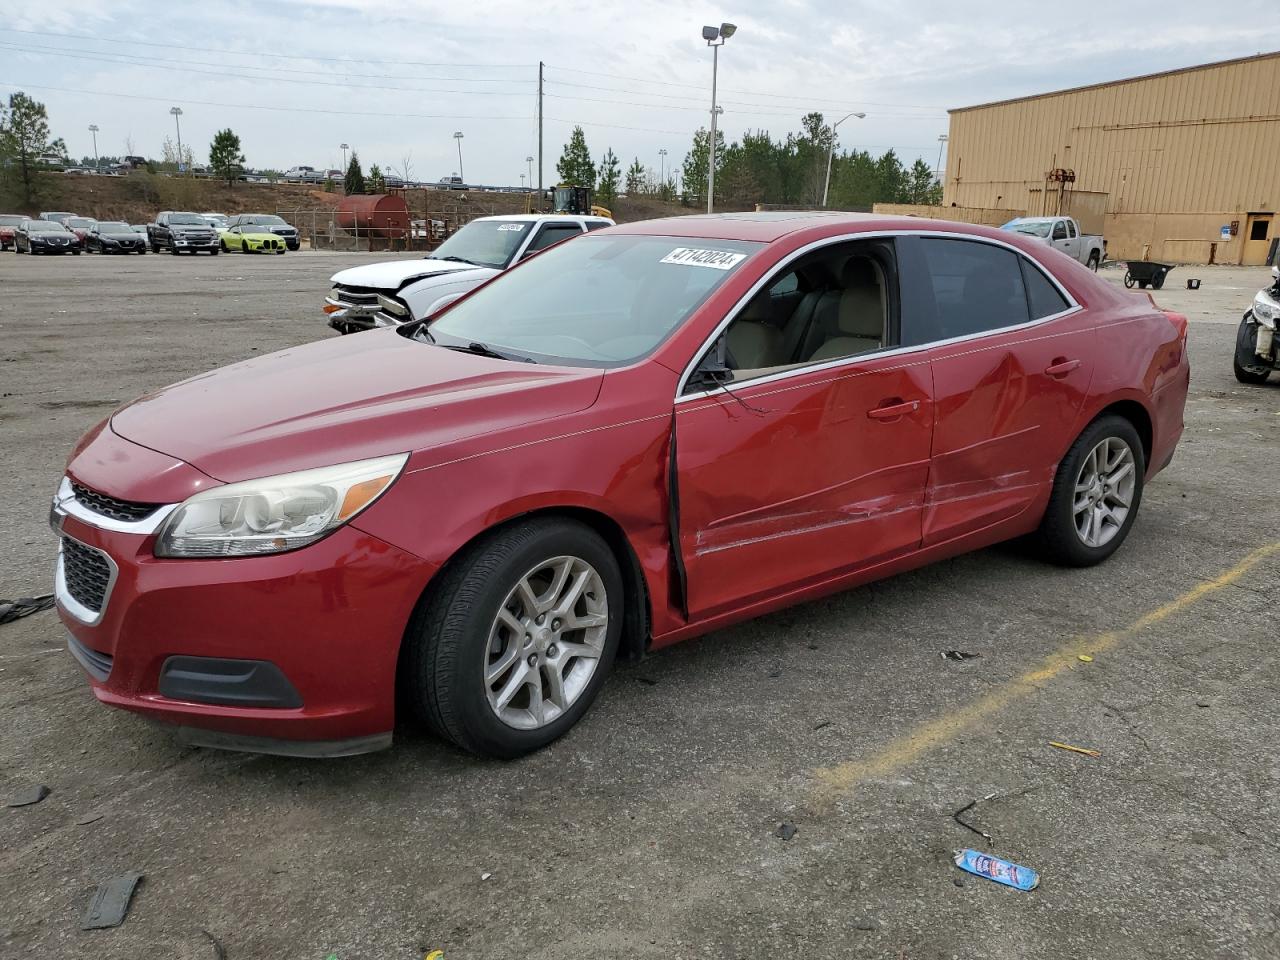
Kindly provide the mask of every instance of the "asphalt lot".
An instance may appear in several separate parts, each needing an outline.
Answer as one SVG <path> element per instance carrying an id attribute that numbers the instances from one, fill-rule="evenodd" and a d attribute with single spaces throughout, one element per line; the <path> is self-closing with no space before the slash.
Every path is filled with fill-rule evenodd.
<path id="1" fill-rule="evenodd" d="M 548 750 L 514 763 L 482 762 L 408 729 L 390 752 L 338 761 L 302 761 L 181 749 L 160 729 L 96 703 L 52 612 L 0 627 L 0 801 L 34 781 L 53 788 L 40 805 L 0 811 L 0 958 L 419 958 L 601 958 L 1274 958 L 1280 955 L 1280 898 L 1276 898 L 1280 783 L 1276 585 L 1280 577 L 1280 384 L 1244 388 L 1230 373 L 1234 325 L 1267 274 L 1264 268 L 1177 268 L 1157 300 L 1190 315 L 1193 380 L 1185 436 L 1172 466 L 1147 489 L 1134 534 L 1110 563 L 1082 572 L 1046 567 L 1013 547 L 995 548 L 721 631 L 618 671 L 583 724 Z M 328 335 L 319 311 L 330 272 L 371 255 L 306 253 L 275 257 L 22 258 L 0 253 L 0 542 L 0 598 L 47 592 L 56 548 L 45 514 L 66 455 L 79 434 L 128 398 L 210 367 Z M 967 816 L 994 839 L 993 852 L 1039 870 L 1040 889 L 1023 894 L 959 872 L 950 853 L 985 841 L 952 820 L 952 812 L 992 793 Z M 132 869 L 146 874 L 122 928 L 81 933 L 78 923 L 96 883 Z M 1098 759 L 1053 749 L 1048 740 L 1099 749 Z M 950 648 L 982 655 L 962 663 L 940 658 Z M 783 820 L 798 828 L 790 841 L 774 835 Z"/>

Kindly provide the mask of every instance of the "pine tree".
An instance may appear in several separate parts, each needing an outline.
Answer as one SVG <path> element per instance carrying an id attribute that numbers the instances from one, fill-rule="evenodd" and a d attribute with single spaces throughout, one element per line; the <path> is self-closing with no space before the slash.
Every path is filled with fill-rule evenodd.
<path id="1" fill-rule="evenodd" d="M 383 172 L 378 164 L 374 164 L 370 167 L 367 187 L 370 194 L 381 194 L 386 192 L 386 185 Z"/>
<path id="2" fill-rule="evenodd" d="M 619 159 L 610 147 L 600 162 L 599 168 L 600 176 L 598 188 L 598 196 L 600 201 L 604 206 L 609 207 L 616 201 L 621 174 Z"/>
<path id="3" fill-rule="evenodd" d="M 557 172 L 561 183 L 574 186 L 593 186 L 596 181 L 596 168 L 592 162 L 590 152 L 585 139 L 585 134 L 580 126 L 575 126 L 560 158 L 557 164 Z"/>
<path id="4" fill-rule="evenodd" d="M 65 156 L 65 147 L 58 151 L 61 140 L 49 141 L 49 130 L 45 106 L 19 90 L 9 96 L 8 109 L 0 112 L 0 160 L 16 162 L 25 200 L 29 203 L 34 201 L 36 192 L 35 166 L 37 157 L 47 152 L 59 152 Z"/>
<path id="5" fill-rule="evenodd" d="M 219 179 L 225 179 L 229 186 L 233 185 L 246 159 L 241 151 L 241 140 L 229 127 L 216 133 L 210 146 L 210 168 Z"/>
<path id="6" fill-rule="evenodd" d="M 637 157 L 627 171 L 625 181 L 625 188 L 628 195 L 634 196 L 642 192 L 646 182 L 647 172 Z"/>
<path id="7" fill-rule="evenodd" d="M 364 175 L 357 154 L 353 152 L 344 178 L 344 193 L 348 195 L 366 193 L 366 187 Z"/>

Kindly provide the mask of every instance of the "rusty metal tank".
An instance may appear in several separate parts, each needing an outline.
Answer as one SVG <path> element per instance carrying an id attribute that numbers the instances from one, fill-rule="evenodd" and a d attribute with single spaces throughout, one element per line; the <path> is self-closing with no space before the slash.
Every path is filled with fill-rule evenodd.
<path id="1" fill-rule="evenodd" d="M 337 207 L 335 221 L 340 228 L 364 236 L 391 239 L 402 239 L 408 237 L 410 226 L 410 213 L 404 197 L 400 195 L 379 194 L 375 195 L 350 195 L 343 198 Z"/>

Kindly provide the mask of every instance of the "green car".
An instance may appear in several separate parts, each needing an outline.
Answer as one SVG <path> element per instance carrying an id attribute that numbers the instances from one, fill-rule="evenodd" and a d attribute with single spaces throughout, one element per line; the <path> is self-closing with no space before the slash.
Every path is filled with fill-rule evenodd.
<path id="1" fill-rule="evenodd" d="M 225 252 L 239 251 L 245 253 L 256 253 L 260 252 L 284 254 L 286 249 L 286 243 L 284 239 L 271 232 L 260 229 L 251 224 L 243 224 L 231 227 L 220 235 L 221 249 Z"/>

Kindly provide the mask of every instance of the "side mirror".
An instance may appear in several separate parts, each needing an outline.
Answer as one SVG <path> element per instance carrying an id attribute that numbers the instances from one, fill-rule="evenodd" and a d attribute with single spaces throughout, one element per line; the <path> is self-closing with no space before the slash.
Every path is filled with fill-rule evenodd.
<path id="1" fill-rule="evenodd" d="M 727 348 L 727 338 L 722 335 L 697 365 L 688 382 L 688 386 L 694 386 L 698 388 L 707 388 L 730 381 L 732 377 L 732 370 L 728 367 Z"/>

